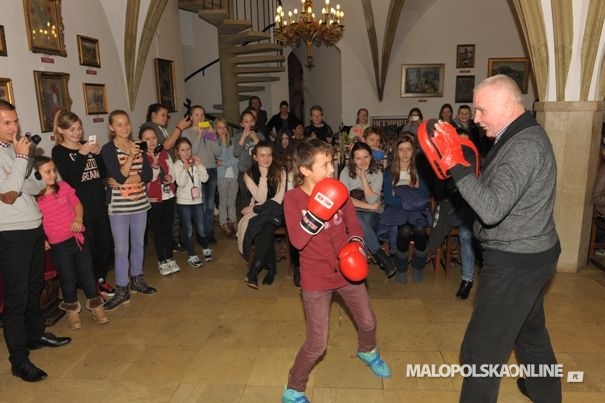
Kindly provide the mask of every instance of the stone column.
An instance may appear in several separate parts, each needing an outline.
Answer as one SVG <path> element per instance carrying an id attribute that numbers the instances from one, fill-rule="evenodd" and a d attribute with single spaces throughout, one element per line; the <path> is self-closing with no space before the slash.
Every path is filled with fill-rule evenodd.
<path id="1" fill-rule="evenodd" d="M 555 209 L 555 219 L 562 247 L 562 253 L 557 267 L 558 271 L 575 272 L 586 266 L 592 211 L 591 197 L 593 186 L 599 163 L 599 147 L 605 102 L 590 101 L 586 102 L 539 102 L 534 105 L 538 122 L 545 128 L 552 142 L 558 166 L 557 191 Z"/>

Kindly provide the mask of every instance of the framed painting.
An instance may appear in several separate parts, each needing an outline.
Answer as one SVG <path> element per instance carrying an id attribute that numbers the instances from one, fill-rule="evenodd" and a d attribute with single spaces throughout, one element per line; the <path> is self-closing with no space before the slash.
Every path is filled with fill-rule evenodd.
<path id="1" fill-rule="evenodd" d="M 101 67 L 100 58 L 99 43 L 97 39 L 92 38 L 80 35 L 77 35 L 79 58 L 80 65 L 95 67 Z"/>
<path id="2" fill-rule="evenodd" d="M 456 76 L 455 95 L 455 103 L 471 103 L 473 100 L 473 92 L 475 80 L 475 76 L 473 75 L 470 76 L 464 75 L 460 76 Z"/>
<path id="3" fill-rule="evenodd" d="M 176 97 L 174 79 L 174 65 L 173 61 L 164 59 L 156 58 L 155 62 L 156 82 L 158 102 L 166 106 L 170 112 L 176 112 Z"/>
<path id="4" fill-rule="evenodd" d="M 6 43 L 4 26 L 2 25 L 0 25 L 0 56 L 7 56 L 7 50 Z"/>
<path id="5" fill-rule="evenodd" d="M 528 88 L 529 72 L 530 63 L 528 58 L 488 58 L 488 76 L 491 76 L 499 74 L 503 74 L 509 76 L 516 82 L 523 93 L 527 93 Z"/>
<path id="6" fill-rule="evenodd" d="M 7 78 L 0 78 L 0 99 L 7 101 L 14 105 L 14 95 L 12 83 L 12 80 Z"/>
<path id="7" fill-rule="evenodd" d="M 401 97 L 443 97 L 444 64 L 403 64 L 401 72 Z"/>
<path id="8" fill-rule="evenodd" d="M 54 55 L 67 56 L 64 41 L 64 30 L 61 13 L 61 0 L 47 1 L 49 0 L 23 0 L 29 46 L 31 51 L 35 53 L 42 53 Z"/>
<path id="9" fill-rule="evenodd" d="M 39 115 L 42 132 L 49 132 L 53 130 L 53 122 L 56 112 L 62 109 L 70 110 L 71 106 L 71 100 L 68 89 L 68 84 L 70 75 L 65 73 L 34 71 L 34 77 L 36 92 Z"/>
<path id="10" fill-rule="evenodd" d="M 104 114 L 108 113 L 107 100 L 105 85 L 101 84 L 83 83 L 84 98 L 86 114 L 89 115 L 100 114 Z"/>
<path id="11" fill-rule="evenodd" d="M 456 61 L 456 68 L 474 68 L 475 62 L 475 44 L 461 44 L 457 46 Z"/>

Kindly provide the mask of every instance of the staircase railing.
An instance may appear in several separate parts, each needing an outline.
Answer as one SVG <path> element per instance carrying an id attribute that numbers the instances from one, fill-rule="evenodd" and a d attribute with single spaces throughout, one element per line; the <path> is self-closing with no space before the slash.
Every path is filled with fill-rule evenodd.
<path id="1" fill-rule="evenodd" d="M 258 31 L 262 31 L 264 27 L 273 24 L 277 5 L 282 2 L 278 0 L 213 0 L 211 1 L 205 1 L 201 2 L 201 9 L 216 9 L 218 8 L 226 10 L 230 19 L 245 20 L 252 20 L 252 30 Z"/>

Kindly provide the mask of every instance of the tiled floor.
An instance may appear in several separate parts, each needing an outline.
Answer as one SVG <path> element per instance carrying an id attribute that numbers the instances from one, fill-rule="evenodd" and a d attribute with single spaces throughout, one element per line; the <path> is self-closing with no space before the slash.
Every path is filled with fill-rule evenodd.
<path id="1" fill-rule="evenodd" d="M 49 378 L 37 384 L 27 384 L 11 375 L 3 340 L 0 350 L 0 402 L 201 402 L 256 403 L 277 402 L 287 380 L 288 370 L 304 338 L 304 318 L 299 292 L 287 277 L 285 261 L 279 264 L 279 277 L 272 286 L 262 286 L 256 292 L 243 283 L 244 265 L 236 250 L 235 241 L 219 238 L 214 261 L 197 270 L 187 266 L 183 252 L 176 255 L 183 271 L 168 277 L 160 277 L 156 270 L 152 251 L 147 252 L 146 277 L 160 291 L 154 296 L 132 295 L 130 303 L 110 313 L 110 324 L 98 325 L 84 314 L 82 330 L 70 331 L 64 318 L 49 330 L 61 335 L 71 335 L 74 342 L 60 349 L 43 349 L 31 352 L 31 360 L 49 373 Z M 442 275 L 436 279 L 427 265 L 424 283 L 401 285 L 392 280 L 387 283 L 376 267 L 372 266 L 368 283 L 379 325 L 378 337 L 382 353 L 393 369 L 393 378 L 380 381 L 355 358 L 356 336 L 351 320 L 338 301 L 333 301 L 328 351 L 311 375 L 308 392 L 313 403 L 344 403 L 457 402 L 462 378 L 406 378 L 406 364 L 458 363 L 458 350 L 472 309 L 474 290 L 466 302 L 453 297 L 460 279 L 457 271 L 446 280 Z M 605 272 L 590 267 L 576 274 L 557 274 L 546 296 L 548 326 L 559 362 L 564 364 L 564 371 L 584 370 L 584 383 L 563 383 L 564 402 L 605 402 Z M 528 402 L 516 389 L 515 380 L 504 378 L 500 390 L 500 403 Z"/>

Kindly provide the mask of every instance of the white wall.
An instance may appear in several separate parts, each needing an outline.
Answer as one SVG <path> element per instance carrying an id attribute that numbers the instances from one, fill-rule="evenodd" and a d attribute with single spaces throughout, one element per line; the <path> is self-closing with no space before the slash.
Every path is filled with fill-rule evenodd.
<path id="1" fill-rule="evenodd" d="M 30 52 L 27 38 L 24 12 L 22 1 L 12 0 L 15 6 L 5 7 L 0 15 L 0 26 L 4 24 L 8 57 L 0 57 L 0 77 L 12 79 L 16 105 L 23 132 L 41 133 L 33 75 L 33 70 L 70 73 L 69 93 L 73 102 L 71 108 L 82 120 L 86 136 L 96 134 L 100 142 L 107 138 L 107 115 L 85 115 L 82 83 L 105 83 L 108 101 L 108 110 L 123 109 L 129 112 L 134 128 L 144 122 L 147 106 L 157 100 L 153 57 L 175 60 L 177 100 L 183 98 L 184 88 L 182 77 L 182 51 L 180 44 L 177 0 L 170 0 L 162 16 L 156 36 L 147 58 L 135 109 L 130 112 L 122 60 L 124 21 L 126 4 L 124 0 L 108 2 L 101 0 L 63 0 L 61 4 L 67 57 L 50 56 L 55 63 L 43 63 L 40 58 L 47 55 Z M 94 68 L 80 65 L 77 44 L 77 34 L 99 39 L 101 68 Z M 50 139 L 52 133 L 43 133 L 41 147 L 47 155 L 54 144 Z M 103 122 L 94 123 L 92 118 L 103 117 Z M 146 13 L 144 8 L 138 17 L 144 20 Z M 87 74 L 85 70 L 94 70 L 96 75 Z"/>

